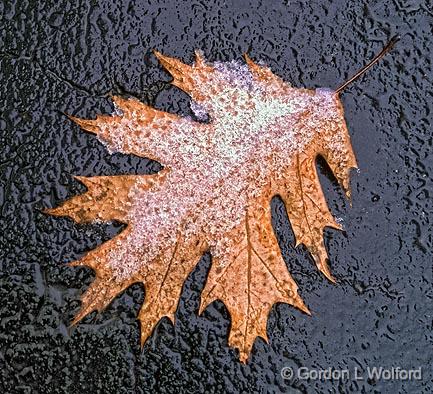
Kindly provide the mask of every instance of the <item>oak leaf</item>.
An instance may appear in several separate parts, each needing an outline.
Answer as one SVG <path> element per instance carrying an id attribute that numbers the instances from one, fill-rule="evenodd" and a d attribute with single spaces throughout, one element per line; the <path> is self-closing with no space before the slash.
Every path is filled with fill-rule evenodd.
<path id="1" fill-rule="evenodd" d="M 324 227 L 340 228 L 329 211 L 319 181 L 315 165 L 316 159 L 320 154 L 327 162 L 349 197 L 349 172 L 356 164 L 338 93 L 324 89 L 311 90 L 294 88 L 271 72 L 269 68 L 256 64 L 246 56 L 246 63 L 208 63 L 197 52 L 195 64 L 189 65 L 155 52 L 157 58 L 173 78 L 173 84 L 190 95 L 194 118 L 183 117 L 155 109 L 131 98 L 112 97 L 117 111 L 111 115 L 99 115 L 93 120 L 72 118 L 81 128 L 95 134 L 113 152 L 121 152 L 158 160 L 165 168 L 155 175 L 137 175 L 76 177 L 89 189 L 86 193 L 72 198 L 59 207 L 47 211 L 53 215 L 68 216 L 80 223 L 98 220 L 117 220 L 127 224 L 125 230 L 72 264 L 92 267 L 97 277 L 82 297 L 82 308 L 75 318 L 75 323 L 92 311 L 106 307 L 115 296 L 133 283 L 142 282 L 145 288 L 145 300 L 138 316 L 141 326 L 141 343 L 145 342 L 160 319 L 166 315 L 173 321 L 184 281 L 207 249 L 212 253 L 212 263 L 201 299 L 200 311 L 215 300 L 221 300 L 229 311 L 232 322 L 228 344 L 239 349 L 241 361 L 246 362 L 256 336 L 267 339 L 266 325 L 269 312 L 276 302 L 287 303 L 309 313 L 297 291 L 298 287 L 288 271 L 271 224 L 270 200 L 277 194 L 283 199 L 298 244 L 304 244 L 311 253 L 318 268 L 329 280 L 333 281 L 323 240 Z"/>

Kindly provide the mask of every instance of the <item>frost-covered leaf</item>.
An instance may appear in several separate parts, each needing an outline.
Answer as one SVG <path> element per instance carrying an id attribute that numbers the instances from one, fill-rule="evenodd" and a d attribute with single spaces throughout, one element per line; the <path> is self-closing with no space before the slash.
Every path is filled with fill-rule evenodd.
<path id="1" fill-rule="evenodd" d="M 329 211 L 317 176 L 315 161 L 319 154 L 324 157 L 341 185 L 349 196 L 349 171 L 356 165 L 338 94 L 326 89 L 311 90 L 294 88 L 272 73 L 270 69 L 256 64 L 247 57 L 245 65 L 237 62 L 208 64 L 198 53 L 195 64 L 187 65 L 178 60 L 155 53 L 160 62 L 173 76 L 173 84 L 192 96 L 191 107 L 198 119 L 208 118 L 209 122 L 201 122 L 160 111 L 132 99 L 112 97 L 117 111 L 112 115 L 100 115 L 94 120 L 71 118 L 84 129 L 97 135 L 111 152 L 121 152 L 159 160 L 165 167 L 159 174 L 151 175 L 76 177 L 89 188 L 85 194 L 72 198 L 59 207 L 47 211 L 54 215 L 71 217 L 78 222 L 117 219 L 127 224 L 126 229 L 113 239 L 101 245 L 73 264 L 90 266 L 96 273 L 96 279 L 84 295 L 81 310 L 75 318 L 76 322 L 93 310 L 101 310 L 120 292 L 135 282 L 143 282 L 146 291 L 145 300 L 139 315 L 142 344 L 147 339 L 158 321 L 165 316 L 173 320 L 184 281 L 206 250 L 212 253 L 212 264 L 202 296 L 201 311 L 214 300 L 222 300 L 230 313 L 232 321 L 229 343 L 239 349 L 241 360 L 246 362 L 256 336 L 266 337 L 266 322 L 273 303 L 285 302 L 309 313 L 297 291 L 297 286 L 287 269 L 271 225 L 270 202 L 273 196 L 280 195 L 285 204 L 298 244 L 303 243 L 311 253 L 318 268 L 328 279 L 333 280 L 328 264 L 323 238 L 324 226 L 339 228 Z"/>

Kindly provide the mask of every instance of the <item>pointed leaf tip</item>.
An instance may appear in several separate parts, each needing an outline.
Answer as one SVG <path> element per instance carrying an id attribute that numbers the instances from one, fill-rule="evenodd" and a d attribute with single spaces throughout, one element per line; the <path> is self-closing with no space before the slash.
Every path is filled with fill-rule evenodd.
<path id="1" fill-rule="evenodd" d="M 200 50 L 195 50 L 195 64 L 198 66 L 203 66 L 205 62 L 203 54 L 204 53 Z"/>
<path id="2" fill-rule="evenodd" d="M 327 265 L 326 268 L 320 271 L 324 274 L 324 275 L 331 283 L 336 284 L 336 280 L 334 276 L 331 273 Z"/>
<path id="3" fill-rule="evenodd" d="M 309 316 L 312 316 L 312 314 L 308 307 L 305 304 L 301 299 L 301 304 L 297 306 L 301 311 Z"/>
<path id="4" fill-rule="evenodd" d="M 173 73 L 175 71 L 180 71 L 179 69 L 181 65 L 182 65 L 186 66 L 179 60 L 178 59 L 166 56 L 161 53 L 157 51 L 154 51 L 154 54 L 157 58 L 161 64 L 168 72 L 174 76 Z"/>
<path id="5" fill-rule="evenodd" d="M 86 131 L 91 133 L 94 134 L 98 134 L 99 130 L 98 121 L 96 118 L 95 120 L 89 119 L 84 119 L 80 118 L 70 115 L 68 115 L 69 119 L 71 120 L 79 126 Z"/>
<path id="6" fill-rule="evenodd" d="M 259 68 L 259 67 L 251 58 L 247 53 L 244 53 L 243 57 L 247 65 L 250 69 L 253 72 L 257 72 Z"/>

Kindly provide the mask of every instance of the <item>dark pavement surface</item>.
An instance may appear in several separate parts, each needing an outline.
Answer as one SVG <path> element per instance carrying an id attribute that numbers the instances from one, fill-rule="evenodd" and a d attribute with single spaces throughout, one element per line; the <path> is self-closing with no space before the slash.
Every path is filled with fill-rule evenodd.
<path id="1" fill-rule="evenodd" d="M 0 4 L 0 393 L 193 393 L 197 392 L 324 393 L 428 393 L 433 390 L 432 243 L 433 202 L 432 89 L 433 6 L 431 1 L 184 1 L 5 1 Z M 269 65 L 273 71 L 298 87 L 336 87 L 369 59 L 397 32 L 403 38 L 384 60 L 343 94 L 346 117 L 360 169 L 352 175 L 353 207 L 348 204 L 323 163 L 318 162 L 324 189 L 333 214 L 343 219 L 346 232 L 326 231 L 326 243 L 338 285 L 329 284 L 316 270 L 303 247 L 294 249 L 291 229 L 279 199 L 273 201 L 275 227 L 289 268 L 313 317 L 309 317 L 286 305 L 274 306 L 268 322 L 269 345 L 257 339 L 248 365 L 240 365 L 235 351 L 226 345 L 230 319 L 222 303 L 213 303 L 200 318 L 196 314 L 210 259 L 206 255 L 186 282 L 174 325 L 163 320 L 141 351 L 136 316 L 145 293 L 137 284 L 124 292 L 103 313 L 90 315 L 75 328 L 68 327 L 79 306 L 79 296 L 94 278 L 91 270 L 64 266 L 121 230 L 121 224 L 77 226 L 70 220 L 47 217 L 39 211 L 85 190 L 72 176 L 148 173 L 160 170 L 159 163 L 121 154 L 110 155 L 94 136 L 84 133 L 62 113 L 89 118 L 112 110 L 109 94 L 131 95 L 159 108 L 181 114 L 189 114 L 188 97 L 168 84 L 169 78 L 151 53 L 152 48 L 191 63 L 194 49 L 202 49 L 209 61 L 240 59 L 245 52 Z M 340 380 L 283 379 L 280 374 L 282 367 L 320 369 L 349 369 L 351 378 Z M 377 367 L 422 368 L 422 380 L 367 380 L 367 368 Z M 354 380 L 355 366 L 366 380 Z"/>

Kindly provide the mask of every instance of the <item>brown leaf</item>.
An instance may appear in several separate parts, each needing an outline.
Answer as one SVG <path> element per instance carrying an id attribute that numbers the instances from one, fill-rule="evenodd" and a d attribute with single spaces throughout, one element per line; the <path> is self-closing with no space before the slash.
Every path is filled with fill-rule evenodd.
<path id="1" fill-rule="evenodd" d="M 101 310 L 119 293 L 133 283 L 140 282 L 145 285 L 145 301 L 138 315 L 141 325 L 141 343 L 145 342 L 160 319 L 166 315 L 173 321 L 184 281 L 207 249 L 212 253 L 212 264 L 202 296 L 200 311 L 216 299 L 223 301 L 233 319 L 228 342 L 239 350 L 241 361 L 246 362 L 257 335 L 267 340 L 266 326 L 269 313 L 274 303 L 283 302 L 309 313 L 297 291 L 298 287 L 287 270 L 271 224 L 270 202 L 273 196 L 280 195 L 284 202 L 298 244 L 304 244 L 311 253 L 319 270 L 330 280 L 334 281 L 327 262 L 328 256 L 322 239 L 325 226 L 340 228 L 329 211 L 319 181 L 315 164 L 317 156 L 323 156 L 349 197 L 349 172 L 356 164 L 338 95 L 330 90 L 295 89 L 273 74 L 270 69 L 256 64 L 246 56 L 246 66 L 236 62 L 207 64 L 198 52 L 195 64 L 189 65 L 155 52 L 156 56 L 173 77 L 173 84 L 188 93 L 192 98 L 191 107 L 198 119 L 208 116 L 211 121 L 204 123 L 157 110 L 134 99 L 112 97 L 117 111 L 112 115 L 100 115 L 94 121 L 70 117 L 84 129 L 95 134 L 111 150 L 159 160 L 166 168 L 156 175 L 77 177 L 89 189 L 86 193 L 72 198 L 59 207 L 47 211 L 51 214 L 69 216 L 79 223 L 97 220 L 119 220 L 127 224 L 126 229 L 113 239 L 101 245 L 73 264 L 90 266 L 96 273 L 96 279 L 83 296 L 81 310 L 73 322 L 78 321 L 93 310 Z"/>

